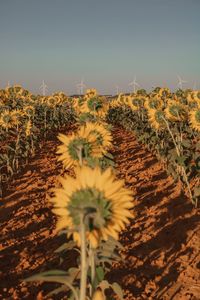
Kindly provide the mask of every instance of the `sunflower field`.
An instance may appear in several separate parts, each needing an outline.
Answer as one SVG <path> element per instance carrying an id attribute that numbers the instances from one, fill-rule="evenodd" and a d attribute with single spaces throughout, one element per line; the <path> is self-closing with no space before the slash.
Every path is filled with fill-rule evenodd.
<path id="1" fill-rule="evenodd" d="M 142 89 L 130 94 L 121 94 L 111 97 L 100 96 L 96 89 L 88 89 L 84 95 L 75 97 L 68 96 L 61 92 L 46 96 L 34 95 L 19 85 L 0 90 L 0 191 L 1 207 L 0 212 L 2 236 L 1 240 L 2 266 L 0 270 L 0 299 L 69 299 L 73 300 L 138 299 L 199 299 L 200 291 L 199 271 L 200 219 L 199 211 L 200 193 L 200 91 L 190 90 L 178 90 L 173 93 L 167 88 L 158 87 L 149 93 Z"/>

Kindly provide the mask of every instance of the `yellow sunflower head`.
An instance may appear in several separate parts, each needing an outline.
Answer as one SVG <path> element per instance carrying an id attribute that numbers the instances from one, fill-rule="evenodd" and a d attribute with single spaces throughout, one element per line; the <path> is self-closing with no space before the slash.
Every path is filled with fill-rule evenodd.
<path id="1" fill-rule="evenodd" d="M 16 110 L 12 111 L 6 110 L 2 112 L 0 116 L 0 126 L 3 128 L 7 130 L 9 129 L 17 126 L 21 124 L 20 119 L 21 116 L 19 111 L 19 114 Z"/>
<path id="2" fill-rule="evenodd" d="M 23 91 L 23 89 L 21 85 L 15 85 L 13 86 L 14 92 L 14 93 L 19 95 L 20 94 L 21 95 Z"/>
<path id="3" fill-rule="evenodd" d="M 23 110 L 19 109 L 14 109 L 14 111 L 13 109 L 11 113 L 15 116 L 16 116 L 16 118 L 20 121 L 22 117 L 24 117 L 25 114 Z"/>
<path id="4" fill-rule="evenodd" d="M 65 176 L 64 178 L 60 178 L 61 188 L 55 190 L 55 195 L 51 200 L 54 205 L 54 213 L 58 215 L 57 230 L 65 229 L 69 229 L 69 235 L 73 234 L 73 238 L 80 246 L 80 239 L 79 232 L 82 216 L 84 219 L 84 223 L 86 227 L 86 233 L 87 239 L 93 248 L 98 247 L 100 240 L 107 240 L 109 236 L 118 239 L 120 231 L 124 229 L 126 224 L 129 223 L 129 218 L 133 217 L 133 215 L 129 209 L 133 207 L 132 196 L 132 192 L 124 188 L 124 180 L 116 180 L 110 168 L 103 172 L 98 168 L 92 169 L 85 167 L 76 170 L 76 178 Z"/>
<path id="5" fill-rule="evenodd" d="M 100 98 L 96 97 L 92 97 L 94 98 L 91 98 L 86 101 L 85 101 L 83 110 L 86 112 L 97 112 L 98 110 L 103 108 L 103 103 Z"/>
<path id="6" fill-rule="evenodd" d="M 29 103 L 33 103 L 33 104 L 37 101 L 38 97 L 38 96 L 31 94 L 26 98 L 31 102 Z"/>
<path id="7" fill-rule="evenodd" d="M 200 101 L 196 100 L 192 100 L 188 102 L 188 106 L 190 110 L 191 110 L 195 109 L 200 108 Z"/>
<path id="8" fill-rule="evenodd" d="M 158 91 L 159 96 L 163 99 L 170 96 L 170 89 L 168 88 L 160 88 L 159 93 Z"/>
<path id="9" fill-rule="evenodd" d="M 166 117 L 168 120 L 176 122 L 177 121 L 183 121 L 187 118 L 187 114 L 186 107 L 182 104 L 175 101 L 171 101 L 167 106 L 165 110 L 165 113 Z"/>
<path id="10" fill-rule="evenodd" d="M 148 110 L 148 113 L 149 121 L 151 125 L 154 129 L 158 131 L 158 130 L 160 131 L 165 129 L 166 125 L 165 121 L 164 120 L 164 112 L 161 110 L 157 110 L 152 109 Z"/>
<path id="11" fill-rule="evenodd" d="M 85 97 L 86 95 L 86 99 L 92 98 L 97 96 L 98 94 L 96 89 L 92 88 L 93 89 L 88 89 L 87 88 L 86 93 Z"/>
<path id="12" fill-rule="evenodd" d="M 121 95 L 120 93 L 119 101 L 121 105 L 129 105 L 129 102 L 132 97 L 133 96 L 127 95 Z"/>
<path id="13" fill-rule="evenodd" d="M 66 102 L 68 99 L 67 95 L 62 92 L 56 92 L 58 93 L 54 93 L 53 96 L 54 98 L 55 96 L 58 100 L 59 105 L 61 103 L 62 103 Z"/>
<path id="14" fill-rule="evenodd" d="M 103 154 L 103 148 L 98 145 L 97 142 L 97 138 L 93 135 L 89 133 L 91 133 L 89 129 L 84 126 L 81 126 L 77 134 L 73 133 L 69 136 L 67 136 L 63 134 L 59 134 L 58 138 L 62 143 L 63 144 L 58 147 L 57 153 L 60 154 L 59 159 L 57 160 L 62 161 L 64 167 L 67 169 L 75 167 L 81 164 L 87 164 L 87 161 L 91 158 L 100 158 Z"/>
<path id="15" fill-rule="evenodd" d="M 80 126 L 79 131 L 78 129 L 77 135 L 81 137 L 85 137 L 90 142 L 92 151 L 90 154 L 90 156 L 97 158 L 103 157 L 101 156 L 106 153 L 106 148 L 104 148 L 105 142 L 108 146 L 109 145 L 103 138 L 106 133 L 103 129 L 103 126 L 99 125 L 97 124 L 99 123 L 95 123 L 89 122 L 91 123 L 87 123 L 84 125 Z"/>
<path id="16" fill-rule="evenodd" d="M 35 107 L 31 105 L 26 105 L 28 106 L 24 106 L 23 109 L 24 112 L 26 116 L 30 117 L 29 118 L 33 116 L 35 111 Z"/>
<path id="17" fill-rule="evenodd" d="M 24 89 L 22 89 L 21 92 L 21 96 L 26 97 L 27 98 L 31 96 L 31 94 L 28 90 Z"/>
<path id="18" fill-rule="evenodd" d="M 189 121 L 191 128 L 199 132 L 200 132 L 200 108 L 199 108 L 195 110 L 194 110 L 189 113 Z"/>
<path id="19" fill-rule="evenodd" d="M 155 98 L 146 99 L 145 104 L 144 102 L 144 107 L 147 109 L 151 109 L 149 110 L 153 109 L 155 110 L 159 109 L 162 109 L 164 105 L 164 103 L 161 99 L 154 97 Z"/>
<path id="20" fill-rule="evenodd" d="M 79 115 L 81 114 L 83 109 L 82 110 L 82 106 L 85 101 L 84 99 L 80 97 L 81 98 L 73 98 L 72 101 L 72 106 L 76 114 Z"/>
<path id="21" fill-rule="evenodd" d="M 140 97 L 131 97 L 129 100 L 129 105 L 133 111 L 137 111 L 141 109 L 143 107 L 144 103 L 144 99 Z"/>
<path id="22" fill-rule="evenodd" d="M 112 137 L 111 133 L 108 129 L 107 130 L 103 124 L 97 123 L 87 122 L 84 129 L 84 127 L 82 127 L 84 131 L 85 130 L 88 131 L 88 134 L 95 137 L 96 143 L 99 147 L 102 147 L 102 153 L 106 153 L 106 150 L 112 147 Z M 80 137 L 82 133 L 81 128 L 79 133 Z"/>
<path id="23" fill-rule="evenodd" d="M 48 98 L 47 96 L 47 105 L 51 108 L 57 107 L 55 106 L 58 105 L 60 102 L 60 100 L 58 96 L 54 96 L 53 98 L 53 96 L 49 96 Z"/>
<path id="24" fill-rule="evenodd" d="M 200 101 L 200 91 L 196 90 L 198 91 L 192 91 L 191 95 L 192 93 L 192 99 L 198 101 Z"/>
<path id="25" fill-rule="evenodd" d="M 110 108 L 113 109 L 111 108 L 116 108 L 121 106 L 121 102 L 119 98 L 120 97 L 112 99 L 110 103 L 109 104 L 109 108 Z M 120 93 L 119 96 L 121 95 Z"/>
<path id="26" fill-rule="evenodd" d="M 81 107 L 81 113 L 89 113 L 101 118 L 104 119 L 108 111 L 109 107 L 109 105 L 104 102 L 106 101 L 102 98 L 98 97 L 94 97 L 92 98 L 88 98 L 88 99 L 84 101 L 83 105 Z"/>

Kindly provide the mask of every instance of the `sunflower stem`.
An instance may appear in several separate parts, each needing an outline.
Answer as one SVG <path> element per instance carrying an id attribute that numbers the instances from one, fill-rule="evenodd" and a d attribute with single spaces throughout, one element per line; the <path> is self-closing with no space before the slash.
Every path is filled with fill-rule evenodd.
<path id="1" fill-rule="evenodd" d="M 177 155 L 180 156 L 180 152 L 178 146 L 176 142 L 173 134 L 169 126 L 169 124 L 167 120 L 163 117 L 162 118 L 166 124 L 168 130 L 172 138 L 174 145 L 176 149 Z"/>
<path id="2" fill-rule="evenodd" d="M 86 246 L 86 233 L 84 221 L 84 215 L 82 212 L 80 215 L 80 230 L 81 248 L 81 272 L 80 289 L 80 300 L 85 300 L 86 298 L 86 294 L 87 276 L 87 263 Z"/>
<path id="3" fill-rule="evenodd" d="M 188 179 L 188 177 L 185 169 L 184 166 L 181 166 L 181 169 L 184 180 L 187 187 L 190 199 L 192 203 L 196 205 L 194 202 L 193 197 L 190 186 Z M 180 158 L 181 154 L 179 150 L 179 147 L 177 145 L 173 134 L 166 119 L 163 116 L 163 119 L 165 122 L 167 126 L 167 128 L 172 138 L 174 145 L 176 149 L 177 154 Z"/>
<path id="4" fill-rule="evenodd" d="M 90 261 L 91 273 L 91 295 L 90 295 L 92 298 L 94 291 L 94 282 L 96 274 L 95 269 L 95 252 L 91 245 L 91 242 L 90 244 L 89 257 Z"/>

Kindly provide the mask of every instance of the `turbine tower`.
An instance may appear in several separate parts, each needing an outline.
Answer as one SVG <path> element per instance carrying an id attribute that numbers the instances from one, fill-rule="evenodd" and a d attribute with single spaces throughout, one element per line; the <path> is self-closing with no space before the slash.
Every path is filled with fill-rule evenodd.
<path id="1" fill-rule="evenodd" d="M 42 95 L 45 96 L 47 91 L 48 91 L 48 88 L 44 81 L 44 79 L 42 83 L 42 84 L 39 89 L 42 91 Z"/>
<path id="2" fill-rule="evenodd" d="M 84 93 L 84 88 L 87 86 L 84 84 L 84 80 L 82 78 L 80 83 L 76 85 L 79 95 L 83 95 Z"/>
<path id="3" fill-rule="evenodd" d="M 119 92 L 119 86 L 117 85 L 115 86 L 116 90 L 116 93 L 118 96 Z"/>
<path id="4" fill-rule="evenodd" d="M 133 81 L 130 83 L 129 82 L 129 86 L 133 86 L 133 90 L 135 94 L 136 92 L 136 88 L 140 86 L 136 81 L 136 76 L 135 76 Z"/>
<path id="5" fill-rule="evenodd" d="M 178 80 L 178 84 L 177 87 L 181 89 L 183 89 L 183 83 L 187 83 L 188 82 L 182 79 L 181 78 L 178 74 L 177 76 Z"/>
<path id="6" fill-rule="evenodd" d="M 193 90 L 197 90 L 197 82 L 195 81 L 193 85 Z"/>
<path id="7" fill-rule="evenodd" d="M 8 80 L 7 85 L 6 87 L 9 88 L 10 86 L 10 80 L 9 82 Z"/>

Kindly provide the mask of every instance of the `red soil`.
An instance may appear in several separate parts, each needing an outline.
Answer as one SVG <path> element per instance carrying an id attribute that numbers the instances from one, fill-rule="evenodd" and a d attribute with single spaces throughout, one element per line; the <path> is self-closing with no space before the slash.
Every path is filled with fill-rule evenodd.
<path id="1" fill-rule="evenodd" d="M 199 210 L 195 210 L 183 193 L 180 184 L 175 184 L 172 178 L 168 176 L 159 163 L 145 148 L 138 144 L 133 134 L 126 132 L 122 129 L 113 130 L 114 142 L 113 153 L 117 164 L 118 176 L 125 179 L 127 187 L 134 191 L 134 205 L 135 217 L 128 228 L 121 234 L 121 243 L 125 246 L 122 255 L 122 262 L 114 265 L 108 277 L 112 281 L 117 281 L 123 288 L 125 292 L 125 299 L 150 300 L 200 300 L 200 215 Z M 57 177 L 61 172 L 61 166 L 56 160 L 56 148 L 59 143 L 55 137 L 44 143 L 41 150 L 30 163 L 9 185 L 4 193 L 4 197 L 1 201 L 0 216 L 1 223 L 0 228 L 1 232 L 0 247 L 0 299 L 15 299 L 40 300 L 58 285 L 53 283 L 26 283 L 21 280 L 39 272 L 51 269 L 66 269 L 75 264 L 75 254 L 71 252 L 66 255 L 63 262 L 54 252 L 65 240 L 65 236 L 57 236 L 54 231 L 56 218 L 51 211 L 51 207 L 46 196 L 48 190 L 56 185 Z M 68 299 L 61 294 L 51 299 Z"/>

